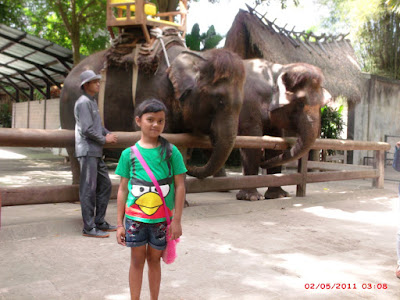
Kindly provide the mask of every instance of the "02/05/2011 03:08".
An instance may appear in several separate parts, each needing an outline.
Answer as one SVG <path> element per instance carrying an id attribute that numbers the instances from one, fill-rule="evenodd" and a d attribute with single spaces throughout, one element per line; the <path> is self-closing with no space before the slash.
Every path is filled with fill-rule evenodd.
<path id="1" fill-rule="evenodd" d="M 388 288 L 386 283 L 377 283 L 379 284 L 365 283 L 359 285 L 355 283 L 332 283 L 334 284 L 326 283 L 327 284 L 321 283 L 306 283 L 304 287 L 306 288 L 304 289 L 386 289 Z"/>

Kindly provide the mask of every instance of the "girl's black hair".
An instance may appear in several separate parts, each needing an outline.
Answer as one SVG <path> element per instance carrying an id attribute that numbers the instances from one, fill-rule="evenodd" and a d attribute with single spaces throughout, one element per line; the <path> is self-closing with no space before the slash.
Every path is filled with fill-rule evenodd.
<path id="1" fill-rule="evenodd" d="M 168 111 L 167 108 L 164 103 L 159 100 L 152 98 L 146 100 L 139 104 L 139 105 L 135 110 L 135 117 L 137 117 L 141 118 L 143 114 L 150 113 L 154 113 L 162 111 L 167 115 Z M 163 157 L 165 153 L 165 160 L 169 160 L 172 154 L 172 148 L 170 143 L 164 138 L 160 136 L 159 135 L 159 140 L 161 144 L 161 147 L 160 156 Z"/>

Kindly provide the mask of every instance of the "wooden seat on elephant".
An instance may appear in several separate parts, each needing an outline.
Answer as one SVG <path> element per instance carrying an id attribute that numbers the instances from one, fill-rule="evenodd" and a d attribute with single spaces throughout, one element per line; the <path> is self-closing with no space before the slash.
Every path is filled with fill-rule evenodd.
<path id="1" fill-rule="evenodd" d="M 178 29 L 184 37 L 186 30 L 187 0 L 183 0 L 179 1 L 179 11 L 157 13 L 157 8 L 155 4 L 142 0 L 107 0 L 107 26 L 112 36 L 113 34 L 112 27 L 117 27 L 121 33 L 125 28 L 134 27 L 138 27 L 142 29 L 143 35 L 147 43 L 151 44 L 151 37 L 149 33 L 149 29 L 156 27 L 172 26 Z M 176 21 L 177 18 L 180 21 Z"/>

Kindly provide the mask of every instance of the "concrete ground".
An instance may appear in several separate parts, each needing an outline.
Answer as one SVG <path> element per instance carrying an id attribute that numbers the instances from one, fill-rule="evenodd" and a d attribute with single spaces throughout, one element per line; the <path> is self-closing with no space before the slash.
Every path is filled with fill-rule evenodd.
<path id="1" fill-rule="evenodd" d="M 396 262 L 395 237 L 397 229 L 398 212 L 397 189 L 399 176 L 388 167 L 384 189 L 372 189 L 370 180 L 357 180 L 308 184 L 306 197 L 296 199 L 294 186 L 284 187 L 292 196 L 284 199 L 247 202 L 235 200 L 235 192 L 219 193 L 187 194 L 187 199 L 191 206 L 184 210 L 183 225 L 184 234 L 178 247 L 178 259 L 171 265 L 162 264 L 163 277 L 161 287 L 160 299 L 321 299 L 400 299 L 400 281 L 394 275 Z M 0 234 L 0 299 L 129 299 L 128 274 L 130 251 L 116 243 L 115 232 L 107 239 L 94 239 L 81 236 L 82 226 L 79 203 L 64 203 L 7 207 L 3 207 Z M 54 157 L 42 149 L 0 148 L 0 186 L 59 184 L 70 180 L 68 168 L 59 157 Z M 116 219 L 116 200 L 111 199 L 106 218 L 114 224 Z M 147 280 L 145 275 L 142 290 L 142 299 L 150 299 Z"/>

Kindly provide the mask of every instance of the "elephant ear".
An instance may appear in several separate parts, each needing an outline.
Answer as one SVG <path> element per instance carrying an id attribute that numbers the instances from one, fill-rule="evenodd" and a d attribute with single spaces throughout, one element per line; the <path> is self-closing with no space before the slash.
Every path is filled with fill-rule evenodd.
<path id="1" fill-rule="evenodd" d="M 333 99 L 330 93 L 324 88 L 323 89 L 323 101 L 322 106 L 324 106 L 333 101 Z"/>
<path id="2" fill-rule="evenodd" d="M 274 92 L 272 101 L 270 106 L 270 110 L 274 110 L 289 104 L 292 100 L 295 97 L 293 93 L 287 91 L 284 80 L 287 73 L 285 72 L 281 74 L 280 74 L 277 80 L 276 86 Z"/>
<path id="3" fill-rule="evenodd" d="M 180 99 L 192 90 L 195 86 L 198 74 L 199 74 L 197 63 L 198 59 L 194 55 L 187 53 L 182 53 L 176 57 L 167 71 L 169 79 L 173 85 L 174 91 L 175 99 L 179 100 Z"/>

